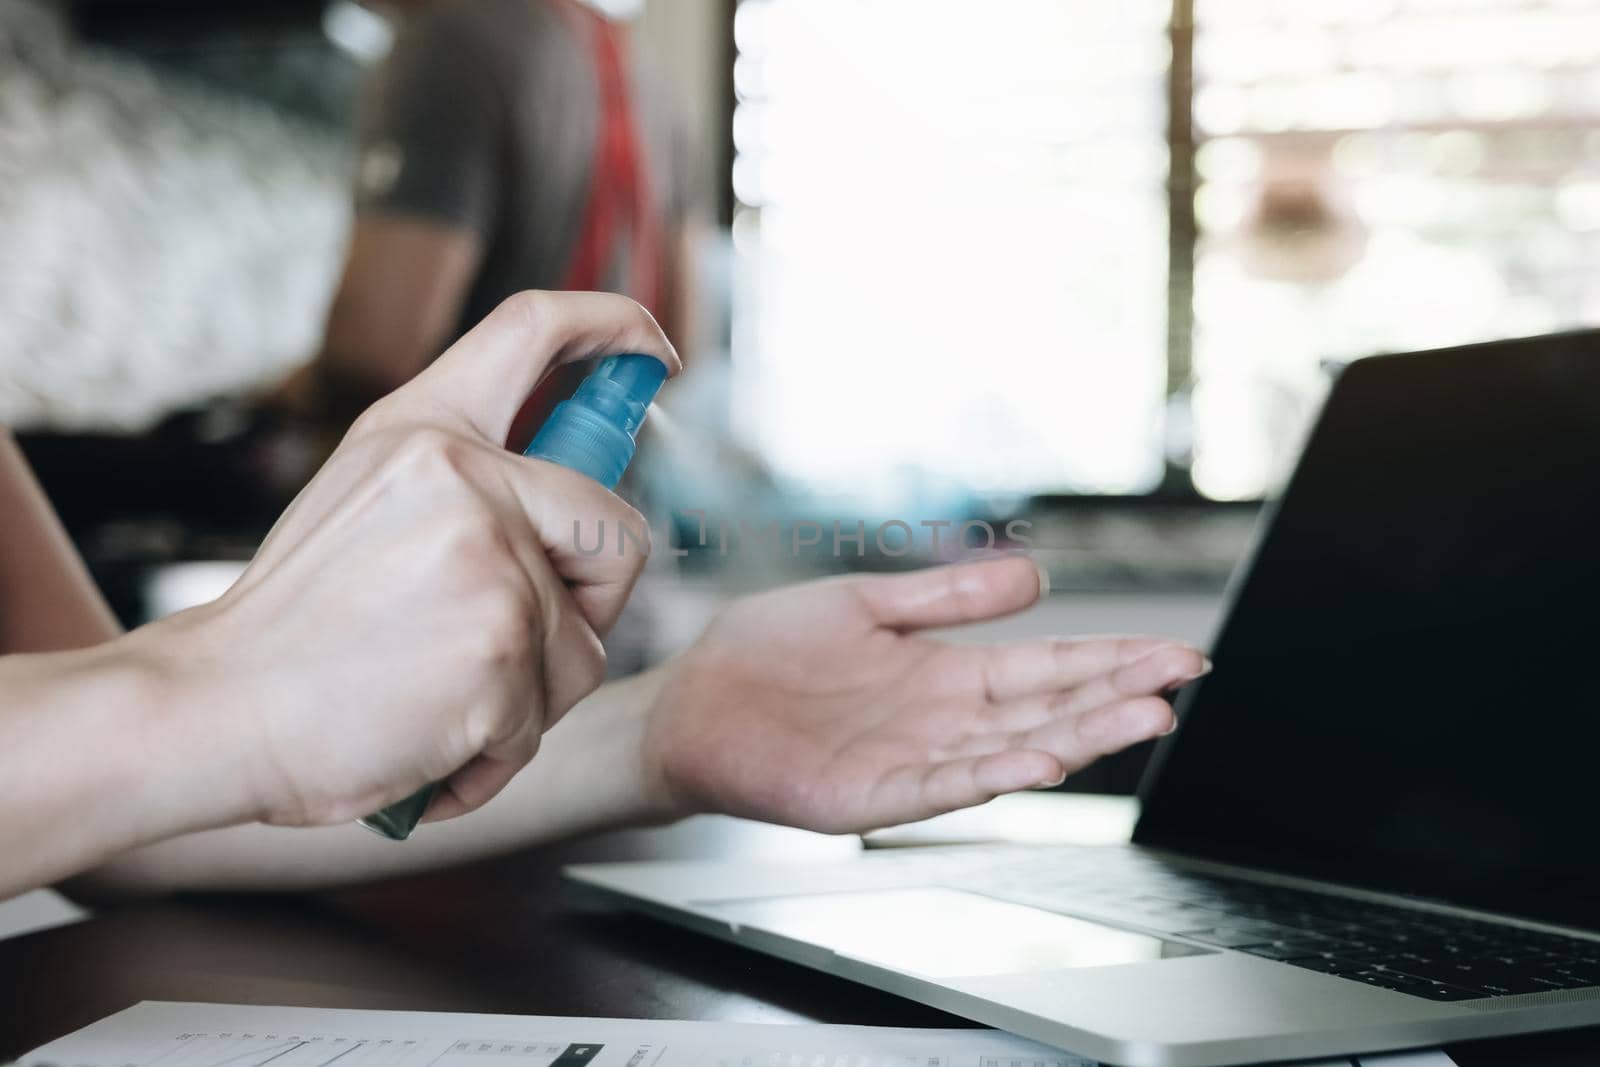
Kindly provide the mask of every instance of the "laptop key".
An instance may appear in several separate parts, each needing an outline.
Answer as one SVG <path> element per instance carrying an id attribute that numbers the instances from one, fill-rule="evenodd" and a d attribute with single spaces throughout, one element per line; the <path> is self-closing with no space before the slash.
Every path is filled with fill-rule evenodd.
<path id="1" fill-rule="evenodd" d="M 1573 989 L 1583 989 L 1600 987 L 1600 977 L 1592 974 L 1578 974 L 1562 973 L 1557 976 L 1564 981 L 1571 982 L 1564 988 Z"/>
<path id="2" fill-rule="evenodd" d="M 1469 972 L 1470 984 L 1502 996 L 1519 995 L 1528 993 L 1556 991 L 1581 987 L 1579 983 L 1559 975 L 1544 975 L 1504 967 L 1500 968 L 1477 968 Z"/>
<path id="3" fill-rule="evenodd" d="M 1353 961 L 1313 958 L 1285 961 L 1297 966 L 1387 989 L 1438 1001 L 1452 1001 L 1484 998 L 1492 994 L 1380 968 L 1374 968 L 1370 963 Z"/>
<path id="4" fill-rule="evenodd" d="M 1377 969 L 1372 969 L 1341 976 L 1365 983 L 1396 991 L 1406 992 L 1438 984 L 1396 973 Z"/>
<path id="5" fill-rule="evenodd" d="M 1237 948 L 1261 942 L 1261 935 L 1253 932 L 1229 928 L 1209 929 L 1175 931 L 1179 935 L 1211 946 L 1230 948 Z"/>
<path id="6" fill-rule="evenodd" d="M 1485 998 L 1486 994 L 1481 991 L 1452 986 L 1444 983 L 1430 983 L 1417 987 L 1409 988 L 1401 991 L 1414 995 L 1437 1001 L 1454 1001 Z"/>
<path id="7" fill-rule="evenodd" d="M 1280 941 L 1261 944 L 1240 946 L 1238 951 L 1268 959 L 1283 961 L 1309 957 L 1315 955 L 1317 951 L 1316 946 L 1312 944 Z"/>
<path id="8" fill-rule="evenodd" d="M 1284 961 L 1294 966 L 1332 975 L 1342 976 L 1367 971 L 1372 967 L 1370 961 L 1353 960 L 1321 956 L 1312 956 L 1289 959 Z"/>
<path id="9" fill-rule="evenodd" d="M 1490 968 L 1472 961 L 1411 959 L 1396 968 L 1421 978 L 1469 988 L 1485 988 L 1485 982 L 1510 979 L 1503 968 Z"/>
<path id="10" fill-rule="evenodd" d="M 1183 909 L 1170 911 L 1130 912 L 1119 916 L 1129 922 L 1161 933 L 1176 934 L 1196 927 L 1197 922 L 1219 922 L 1228 918 L 1220 913 L 1197 913 L 1198 909 Z"/>

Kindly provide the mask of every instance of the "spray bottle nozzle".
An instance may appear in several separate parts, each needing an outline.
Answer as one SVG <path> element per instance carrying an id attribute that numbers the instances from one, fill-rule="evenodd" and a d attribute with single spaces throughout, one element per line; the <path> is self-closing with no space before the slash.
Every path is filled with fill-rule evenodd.
<path id="1" fill-rule="evenodd" d="M 666 377 L 666 366 L 653 357 L 633 355 L 605 357 L 591 374 L 586 377 L 574 394 L 572 401 L 585 404 L 614 422 L 617 428 L 631 435 L 635 433 L 644 420 L 646 412 Z"/>
<path id="2" fill-rule="evenodd" d="M 614 488 L 634 454 L 636 432 L 643 423 L 648 408 L 666 377 L 667 367 L 657 358 L 636 353 L 606 357 L 582 382 L 572 397 L 557 406 L 523 454 L 547 460 L 586 474 L 609 488 Z"/>

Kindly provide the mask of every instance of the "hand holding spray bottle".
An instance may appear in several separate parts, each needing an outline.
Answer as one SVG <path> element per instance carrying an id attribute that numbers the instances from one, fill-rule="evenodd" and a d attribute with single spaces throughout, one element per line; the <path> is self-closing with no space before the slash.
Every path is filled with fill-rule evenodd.
<path id="1" fill-rule="evenodd" d="M 552 462 L 589 476 L 608 489 L 614 489 L 635 453 L 637 432 L 667 373 L 666 366 L 654 357 L 636 354 L 608 356 L 585 378 L 571 398 L 559 403 L 525 450 L 523 455 Z M 438 785 L 429 785 L 411 796 L 359 821 L 363 825 L 393 840 L 405 840 L 412 833 L 435 794 Z"/>

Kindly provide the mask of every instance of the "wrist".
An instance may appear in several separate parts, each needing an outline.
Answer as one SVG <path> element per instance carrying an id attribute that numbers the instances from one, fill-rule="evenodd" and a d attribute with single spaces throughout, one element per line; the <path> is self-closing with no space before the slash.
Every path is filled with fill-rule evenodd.
<path id="1" fill-rule="evenodd" d="M 229 678 L 229 669 L 207 638 L 215 605 L 205 605 L 140 628 L 118 642 L 124 681 L 142 696 L 141 756 L 152 773 L 150 804 L 176 832 L 188 832 L 260 820 L 266 808 L 256 760 L 263 748 L 252 729 L 254 718 L 240 678 Z"/>
<path id="2" fill-rule="evenodd" d="M 611 829 L 665 824 L 694 813 L 677 801 L 664 776 L 653 745 L 660 692 L 670 676 L 670 667 L 660 666 L 620 681 L 609 682 L 579 704 L 545 734 L 531 765 L 516 777 L 506 792 L 516 798 L 516 840 L 550 840 Z M 485 811 L 497 810 L 492 802 Z"/>
<path id="3" fill-rule="evenodd" d="M 671 658 L 640 677 L 650 681 L 650 690 L 641 704 L 643 715 L 639 760 L 639 778 L 648 794 L 648 803 L 662 813 L 657 821 L 668 822 L 713 811 L 691 786 L 679 765 L 686 747 L 678 736 L 685 702 L 694 699 L 694 680 L 697 669 L 693 648 Z"/>
<path id="4" fill-rule="evenodd" d="M 663 745 L 664 731 L 669 722 L 677 675 L 681 669 L 681 659 L 675 658 L 607 688 L 615 690 L 613 705 L 625 723 L 613 735 L 622 769 L 619 780 L 632 783 L 632 798 L 627 802 L 632 810 L 627 822 L 636 825 L 659 825 L 673 822 L 700 812 L 674 786 Z"/>

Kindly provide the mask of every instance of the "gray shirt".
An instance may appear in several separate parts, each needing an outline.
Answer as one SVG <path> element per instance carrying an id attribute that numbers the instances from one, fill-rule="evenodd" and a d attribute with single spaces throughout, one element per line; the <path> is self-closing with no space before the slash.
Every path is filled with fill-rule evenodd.
<path id="1" fill-rule="evenodd" d="M 588 24 L 559 9 L 564 0 L 442 0 L 407 20 L 393 51 L 371 86 L 363 108 L 357 206 L 363 212 L 432 218 L 470 228 L 485 239 L 485 257 L 463 310 L 462 329 L 479 320 L 507 295 L 526 288 L 559 289 L 580 231 L 602 110 Z M 686 175 L 689 135 L 649 70 L 635 63 L 635 110 L 644 129 L 644 148 L 652 194 L 670 235 L 691 208 Z M 626 293 L 626 279 L 609 278 L 602 287 Z M 612 260 L 625 262 L 626 250 Z"/>

